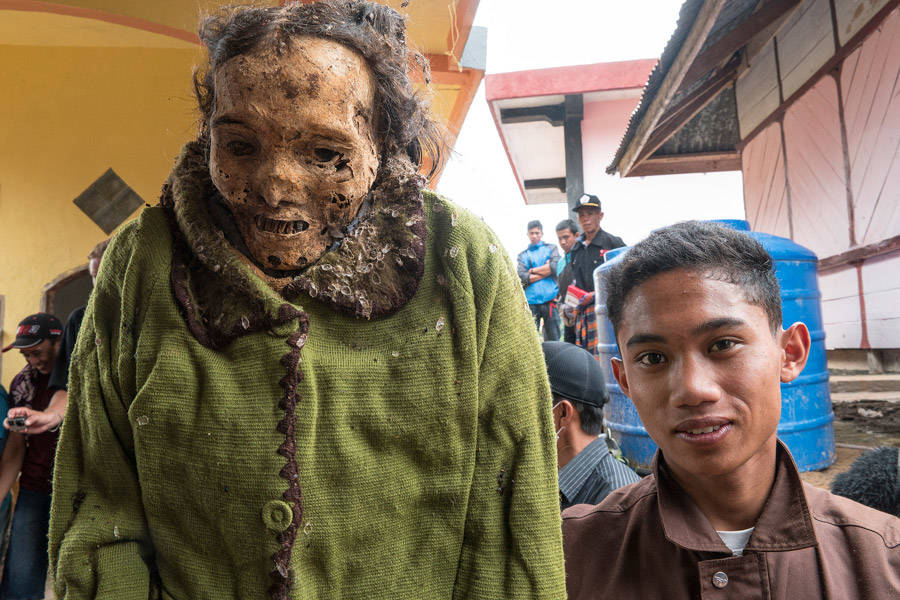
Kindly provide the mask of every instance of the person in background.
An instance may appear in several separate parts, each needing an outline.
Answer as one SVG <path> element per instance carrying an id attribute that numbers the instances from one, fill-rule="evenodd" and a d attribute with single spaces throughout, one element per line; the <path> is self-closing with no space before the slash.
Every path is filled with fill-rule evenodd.
<path id="1" fill-rule="evenodd" d="M 562 513 L 568 599 L 623 598 L 665 598 L 669 600 L 704 598 L 765 598 L 771 600 L 900 598 L 900 519 L 804 483 L 786 445 L 776 438 L 782 405 L 781 386 L 799 377 L 810 354 L 810 332 L 801 321 L 783 328 L 780 292 L 771 255 L 752 237 L 719 225 L 692 221 L 660 229 L 629 250 L 605 275 L 606 303 L 622 358 L 612 360 L 613 373 L 624 394 L 632 400 L 642 423 L 659 448 L 653 460 L 651 476 L 611 494 L 597 506 L 575 506 Z"/>
<path id="2" fill-rule="evenodd" d="M 594 285 L 593 274 L 595 269 L 604 262 L 607 251 L 626 245 L 621 238 L 610 234 L 601 228 L 600 224 L 604 216 L 599 198 L 595 195 L 583 194 L 579 200 L 576 209 L 579 223 L 583 231 L 583 238 L 575 244 L 570 253 L 570 261 L 575 285 L 588 293 L 582 298 L 575 316 L 576 344 L 594 353 L 596 346 L 596 317 L 593 309 L 594 299 Z"/>
<path id="3" fill-rule="evenodd" d="M 67 388 L 69 366 L 86 307 L 82 306 L 74 310 L 68 317 L 48 385 L 53 394 L 46 410 L 36 410 L 24 406 L 12 408 L 9 412 L 9 417 L 26 417 L 25 424 L 30 434 L 35 434 L 59 427 L 65 414 L 68 399 Z M 89 254 L 88 270 L 93 283 L 95 284 L 101 258 L 109 242 L 108 238 L 96 245 Z"/>
<path id="4" fill-rule="evenodd" d="M 614 440 L 604 433 L 603 408 L 609 398 L 601 366 L 589 352 L 577 346 L 563 342 L 543 342 L 543 350 L 554 403 L 553 408 L 554 421 L 557 432 L 557 454 L 561 509 L 577 504 L 597 504 L 614 490 L 640 480 L 639 476 L 615 456 L 620 454 Z"/>
<path id="5" fill-rule="evenodd" d="M 517 273 L 525 289 L 525 295 L 538 330 L 542 331 L 545 342 L 558 340 L 560 332 L 559 318 L 555 300 L 559 290 L 557 284 L 557 266 L 559 259 L 559 251 L 556 245 L 547 243 L 542 240 L 543 232 L 541 221 L 536 220 L 528 222 L 527 231 L 530 245 L 518 255 L 517 266 Z"/>
<path id="6" fill-rule="evenodd" d="M 13 421 L 15 417 L 11 408 L 3 424 L 10 432 L 0 462 L 0 497 L 6 497 L 20 473 L 18 498 L 14 509 L 7 561 L 0 585 L 0 600 L 24 600 L 44 597 L 48 561 L 48 542 L 47 538 L 51 498 L 51 482 L 54 457 L 62 415 L 51 415 L 56 426 L 50 430 L 36 433 Z M 62 333 L 62 324 L 55 316 L 45 313 L 37 313 L 27 317 L 19 323 L 14 342 L 2 350 L 18 349 L 27 361 L 27 365 L 13 378 L 10 388 L 9 400 L 13 407 L 25 407 L 35 411 L 46 411 L 50 402 L 51 392 L 48 386 L 51 372 L 58 352 Z"/>
<path id="7" fill-rule="evenodd" d="M 7 492 L 0 504 L 0 570 L 1 572 L 5 561 L 12 505 L 12 492 Z M 0 418 L 5 420 L 9 407 L 7 390 L 0 384 Z M 0 427 L 0 454 L 1 456 L 9 433 L 5 427 Z"/>
<path id="8" fill-rule="evenodd" d="M 566 219 L 557 224 L 556 231 L 560 247 L 564 253 L 557 265 L 557 272 L 559 293 L 557 299 L 557 306 L 564 307 L 559 311 L 563 325 L 563 341 L 574 344 L 575 342 L 574 311 L 563 306 L 568 286 L 574 281 L 570 261 L 570 253 L 580 236 L 580 230 L 573 219 Z"/>

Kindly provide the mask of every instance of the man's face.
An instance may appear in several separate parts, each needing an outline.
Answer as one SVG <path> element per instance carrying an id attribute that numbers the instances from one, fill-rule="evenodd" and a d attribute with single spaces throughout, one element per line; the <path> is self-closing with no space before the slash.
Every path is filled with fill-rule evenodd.
<path id="1" fill-rule="evenodd" d="M 586 207 L 578 209 L 577 214 L 578 220 L 586 238 L 591 239 L 599 231 L 600 225 L 603 215 L 599 208 L 593 207 Z"/>
<path id="2" fill-rule="evenodd" d="M 528 230 L 527 234 L 531 244 L 536 244 L 540 242 L 542 238 L 542 229 L 534 227 Z"/>
<path id="3" fill-rule="evenodd" d="M 93 282 L 96 283 L 96 279 L 98 274 L 101 257 L 90 257 L 88 265 L 88 270 Z"/>
<path id="4" fill-rule="evenodd" d="M 744 465 L 774 463 L 776 432 L 781 406 L 780 384 L 794 379 L 804 367 L 809 347 L 809 334 L 802 322 L 773 335 L 764 309 L 747 301 L 741 288 L 733 284 L 709 278 L 703 273 L 681 269 L 654 276 L 630 292 L 616 337 L 623 357 L 613 361 L 613 371 L 625 394 L 632 399 L 646 429 L 659 446 L 675 476 L 681 480 L 738 473 Z"/>
<path id="5" fill-rule="evenodd" d="M 50 373 L 53 367 L 56 357 L 59 344 L 58 341 L 45 340 L 38 344 L 30 348 L 20 350 L 21 354 L 23 355 L 30 366 L 45 375 Z"/>
<path id="6" fill-rule="evenodd" d="M 578 235 L 570 229 L 566 228 L 557 231 L 557 235 L 560 246 L 565 253 L 570 252 L 575 243 Z"/>
<path id="7" fill-rule="evenodd" d="M 280 54 L 265 46 L 250 54 L 234 57 L 217 71 L 214 78 L 216 104 L 210 122 L 211 133 L 210 176 L 232 213 L 253 260 L 266 267 L 279 270 L 298 270 L 318 260 L 355 217 L 376 176 L 380 161 L 374 134 L 374 83 L 372 73 L 362 56 L 337 42 L 314 37 L 301 37 Z"/>

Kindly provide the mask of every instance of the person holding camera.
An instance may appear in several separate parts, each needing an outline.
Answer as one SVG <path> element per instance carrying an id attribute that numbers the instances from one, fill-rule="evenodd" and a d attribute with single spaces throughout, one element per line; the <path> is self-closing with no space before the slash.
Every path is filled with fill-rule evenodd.
<path id="1" fill-rule="evenodd" d="M 0 599 L 43 598 L 48 563 L 47 552 L 47 537 L 50 511 L 52 470 L 59 429 L 64 415 L 56 413 L 56 426 L 49 429 L 40 428 L 40 432 L 29 431 L 26 421 L 27 417 L 10 415 L 3 420 L 4 427 L 10 431 L 0 462 L 0 498 L 5 498 L 21 472 L 20 485 L 10 536 L 8 558 L 0 585 Z M 52 394 L 49 384 L 50 378 L 59 349 L 63 326 L 55 316 L 45 313 L 37 313 L 27 317 L 19 323 L 14 341 L 2 350 L 18 349 L 27 361 L 27 365 L 15 376 L 10 386 L 9 403 L 11 407 L 24 407 L 34 411 L 47 412 Z"/>

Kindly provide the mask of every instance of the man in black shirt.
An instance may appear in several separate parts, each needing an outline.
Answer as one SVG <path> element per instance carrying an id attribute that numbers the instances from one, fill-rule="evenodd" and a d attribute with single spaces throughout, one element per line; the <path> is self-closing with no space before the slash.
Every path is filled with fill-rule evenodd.
<path id="1" fill-rule="evenodd" d="M 583 194 L 580 199 L 576 211 L 583 234 L 582 240 L 577 241 L 569 254 L 576 286 L 590 292 L 594 291 L 593 271 L 604 262 L 604 256 L 607 251 L 626 245 L 621 238 L 604 231 L 600 227 L 600 223 L 604 215 L 601 209 L 600 199 L 595 195 Z"/>
<path id="2" fill-rule="evenodd" d="M 603 216 L 599 199 L 596 195 L 583 194 L 579 200 L 576 210 L 583 233 L 582 239 L 577 242 L 570 252 L 570 265 L 576 286 L 588 292 L 582 299 L 575 312 L 575 343 L 593 353 L 596 349 L 597 340 L 596 321 L 594 310 L 594 287 L 593 272 L 604 260 L 604 256 L 609 250 L 624 246 L 623 240 L 604 231 L 599 227 Z"/>

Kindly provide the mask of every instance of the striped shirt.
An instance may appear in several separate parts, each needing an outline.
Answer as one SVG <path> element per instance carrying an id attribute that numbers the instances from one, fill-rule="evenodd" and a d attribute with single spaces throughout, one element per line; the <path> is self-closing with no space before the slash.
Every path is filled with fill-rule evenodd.
<path id="1" fill-rule="evenodd" d="M 607 445 L 607 437 L 604 433 L 586 447 L 559 471 L 559 481 L 561 508 L 565 509 L 576 504 L 596 504 L 603 500 L 613 490 L 638 481 L 640 477 L 630 468 L 614 458 Z"/>

